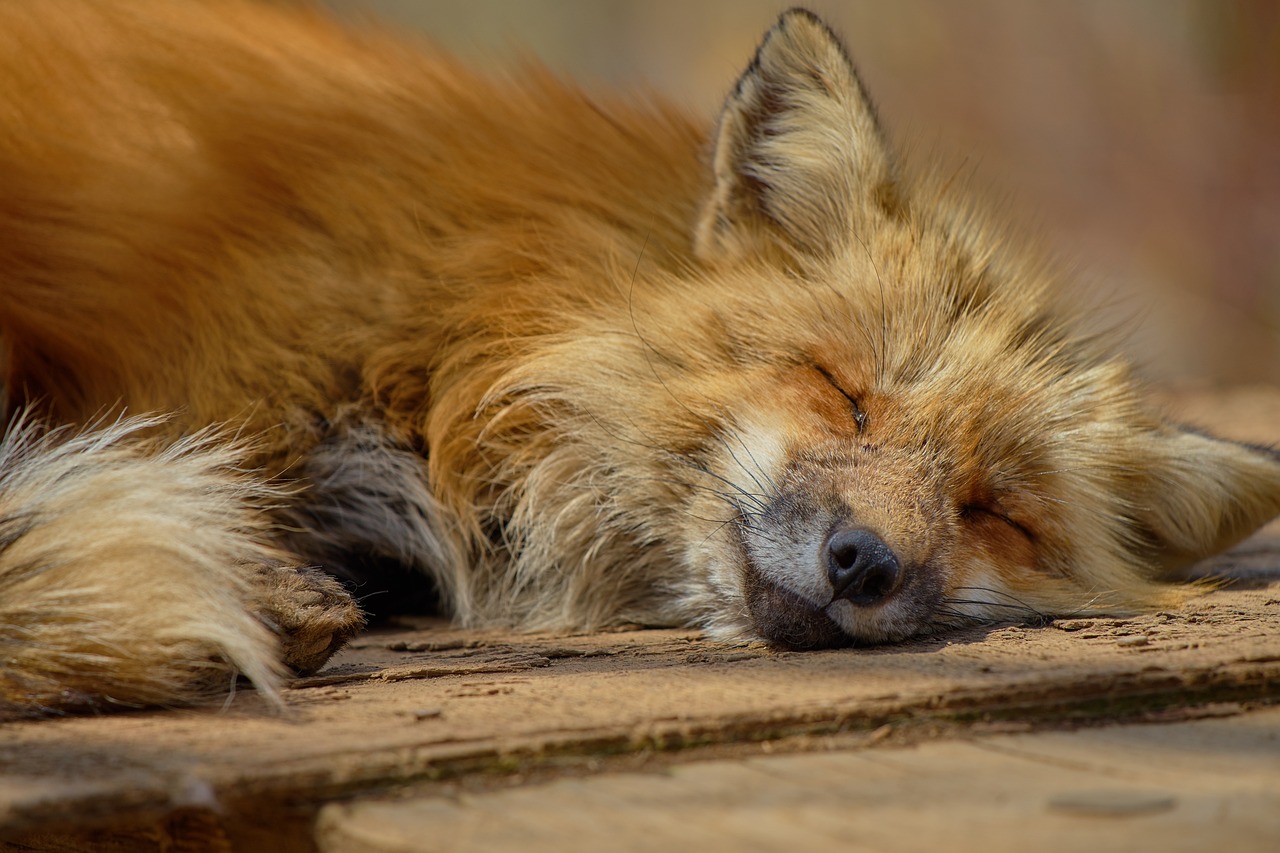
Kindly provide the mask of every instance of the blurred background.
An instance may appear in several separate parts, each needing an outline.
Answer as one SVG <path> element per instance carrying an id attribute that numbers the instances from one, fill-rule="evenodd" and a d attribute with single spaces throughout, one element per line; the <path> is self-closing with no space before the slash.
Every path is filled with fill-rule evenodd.
<path id="1" fill-rule="evenodd" d="M 1106 296 L 1119 316 L 1130 318 L 1128 347 L 1155 381 L 1186 387 L 1280 381 L 1280 3 L 1275 0 L 811 0 L 808 4 L 844 36 L 898 146 L 973 174 L 972 182 L 1040 224 L 1052 246 L 1076 269 L 1082 286 Z M 619 85 L 651 88 L 711 117 L 775 15 L 791 3 L 768 0 L 327 0 L 346 15 L 370 14 L 396 26 L 421 31 L 463 58 L 494 68 L 527 53 L 590 87 Z"/>

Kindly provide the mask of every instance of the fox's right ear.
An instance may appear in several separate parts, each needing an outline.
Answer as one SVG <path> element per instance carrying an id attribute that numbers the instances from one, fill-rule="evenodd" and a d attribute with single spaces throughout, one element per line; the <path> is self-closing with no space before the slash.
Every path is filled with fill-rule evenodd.
<path id="1" fill-rule="evenodd" d="M 712 194 L 702 210 L 695 237 L 696 256 L 705 261 L 741 259 L 772 244 L 793 252 L 816 255 L 829 253 L 852 238 L 859 210 L 896 199 L 893 165 L 871 102 L 841 42 L 823 22 L 807 11 L 796 9 L 784 13 L 767 35 L 724 106 L 714 141 Z"/>

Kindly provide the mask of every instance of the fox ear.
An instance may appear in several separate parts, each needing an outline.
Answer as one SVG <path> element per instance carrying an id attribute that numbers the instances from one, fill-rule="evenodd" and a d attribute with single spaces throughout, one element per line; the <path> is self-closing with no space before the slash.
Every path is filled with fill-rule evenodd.
<path id="1" fill-rule="evenodd" d="M 765 37 L 754 58 L 725 103 L 717 129 L 712 160 L 714 187 L 697 225 L 694 250 L 703 261 L 733 260 L 776 243 L 787 249 L 813 255 L 827 253 L 851 237 L 857 211 L 873 203 L 892 204 L 896 198 L 892 163 L 872 104 L 840 41 L 822 21 L 807 11 L 796 9 L 784 13 Z"/>
<path id="2" fill-rule="evenodd" d="M 1140 528 L 1155 541 L 1158 564 L 1172 572 L 1234 545 L 1280 513 L 1280 451 L 1219 439 L 1186 429 L 1171 428 L 1156 441 L 1156 456 L 1146 474 L 1145 493 L 1138 508 Z"/>

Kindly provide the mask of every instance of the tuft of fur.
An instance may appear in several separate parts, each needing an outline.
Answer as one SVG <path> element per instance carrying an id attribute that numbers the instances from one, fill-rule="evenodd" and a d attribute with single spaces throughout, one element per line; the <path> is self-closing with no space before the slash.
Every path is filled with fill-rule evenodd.
<path id="1" fill-rule="evenodd" d="M 270 544 L 272 525 L 267 510 L 287 499 L 288 492 L 239 468 L 248 446 L 211 429 L 168 443 L 155 437 L 164 420 L 153 417 L 125 418 L 78 433 L 46 429 L 23 414 L 14 419 L 0 444 L 0 717 L 44 712 L 186 704 L 226 693 L 240 676 L 251 680 L 273 705 L 279 705 L 278 687 L 284 673 L 316 670 L 363 625 L 363 617 L 343 588 L 328 575 L 297 564 L 292 556 Z"/>
<path id="2" fill-rule="evenodd" d="M 311 10 L 239 0 L 51 0 L 0 5 L 0 331 L 8 405 L 52 426 L 88 427 L 103 413 L 170 412 L 79 434 L 11 428 L 0 497 L 0 696 L 11 710 L 191 701 L 241 671 L 270 693 L 282 666 L 314 670 L 362 623 L 350 595 L 314 566 L 340 576 L 370 603 L 417 578 L 461 624 L 587 629 L 623 622 L 700 625 L 720 637 L 758 637 L 796 648 L 892 641 L 973 621 L 1160 607 L 1188 593 L 1163 581 L 1280 513 L 1280 459 L 1274 451 L 1215 439 L 1165 420 L 1108 337 L 1086 333 L 1042 253 L 931 174 L 902 166 L 841 41 L 810 12 L 786 11 L 768 32 L 712 125 L 653 100 L 582 92 L 534 66 L 491 77 L 372 29 L 342 26 Z M 216 434 L 252 434 L 249 448 L 226 449 Z"/>
<path id="3" fill-rule="evenodd" d="M 237 449 L 210 432 L 159 449 L 141 435 L 158 424 L 155 419 L 132 418 L 79 434 L 50 432 L 19 418 L 0 444 L 0 700 L 0 714 L 182 703 L 228 692 L 238 674 L 250 678 L 274 703 L 282 674 L 281 643 L 265 622 L 245 608 L 255 586 L 254 574 L 281 558 L 263 543 L 262 506 L 279 499 L 274 491 L 236 471 Z"/>

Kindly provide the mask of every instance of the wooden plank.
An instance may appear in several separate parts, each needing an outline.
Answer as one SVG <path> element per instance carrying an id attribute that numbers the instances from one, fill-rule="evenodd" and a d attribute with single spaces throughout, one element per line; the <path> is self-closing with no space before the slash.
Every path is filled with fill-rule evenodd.
<path id="1" fill-rule="evenodd" d="M 566 850 L 662 851 L 701 849 L 841 851 L 866 850 L 930 853 L 936 850 L 1037 851 L 1273 851 L 1280 840 L 1280 709 L 1231 718 L 1160 726 L 1120 726 L 1094 730 L 994 736 L 897 748 L 689 763 L 658 773 L 611 774 L 452 797 L 424 796 L 326 806 L 319 817 L 317 836 L 323 853 L 477 850 L 561 851 Z"/>

